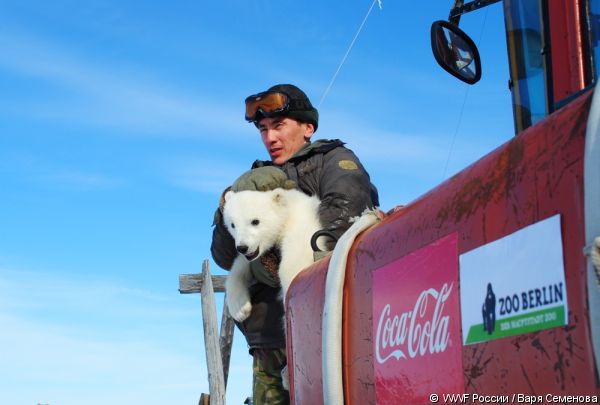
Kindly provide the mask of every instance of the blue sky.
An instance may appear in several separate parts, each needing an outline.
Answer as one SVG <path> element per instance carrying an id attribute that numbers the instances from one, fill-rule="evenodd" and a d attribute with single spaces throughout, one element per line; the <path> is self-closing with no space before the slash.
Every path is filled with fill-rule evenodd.
<path id="1" fill-rule="evenodd" d="M 199 296 L 178 294 L 178 274 L 197 273 L 209 252 L 212 216 L 219 194 L 257 158 L 267 158 L 254 127 L 243 120 L 243 98 L 278 83 L 295 83 L 318 104 L 372 1 L 223 1 L 219 2 L 65 1 L 23 1 L 0 2 L 0 361 L 0 404 L 38 404 L 184 404 L 197 403 L 200 392 L 208 392 Z M 439 69 L 430 51 L 429 28 L 432 21 L 446 18 L 452 2 L 411 3 L 384 1 L 382 11 L 376 5 L 327 96 L 319 106 L 321 121 L 315 138 L 341 138 L 358 154 L 378 187 L 384 211 L 413 200 L 513 136 L 501 3 L 462 18 L 461 26 L 479 45 L 483 61 L 483 80 L 471 88 Z M 251 362 L 241 335 L 236 334 L 227 403 L 241 403 L 251 392 Z M 223 273 L 212 263 L 213 273 Z"/>

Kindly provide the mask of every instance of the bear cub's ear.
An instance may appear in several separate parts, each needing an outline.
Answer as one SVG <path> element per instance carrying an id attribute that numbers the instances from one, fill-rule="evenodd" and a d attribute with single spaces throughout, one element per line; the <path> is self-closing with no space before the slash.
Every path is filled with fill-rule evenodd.
<path id="1" fill-rule="evenodd" d="M 229 190 L 224 193 L 223 198 L 224 202 L 227 202 L 229 200 L 233 193 L 233 191 Z"/>
<path id="2" fill-rule="evenodd" d="M 282 206 L 286 204 L 285 191 L 279 188 L 272 191 L 271 190 L 272 196 L 272 198 L 275 203 Z"/>
<path id="3" fill-rule="evenodd" d="M 226 194 L 230 191 L 232 187 L 230 186 L 223 191 L 219 199 L 219 207 L 221 210 L 222 212 L 225 202 L 225 194 Z"/>

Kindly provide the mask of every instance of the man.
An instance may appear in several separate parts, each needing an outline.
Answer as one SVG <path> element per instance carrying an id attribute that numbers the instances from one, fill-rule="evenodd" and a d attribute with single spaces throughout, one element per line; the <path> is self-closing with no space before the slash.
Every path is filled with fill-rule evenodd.
<path id="1" fill-rule="evenodd" d="M 246 120 L 256 125 L 271 161 L 254 161 L 253 168 L 276 166 L 288 176 L 284 178 L 276 174 L 258 175 L 249 172 L 236 181 L 233 187 L 237 191 L 245 189 L 264 190 L 289 186 L 289 180 L 293 181 L 301 191 L 309 195 L 316 195 L 321 200 L 319 215 L 322 225 L 337 238 L 350 227 L 349 219 L 359 215 L 367 208 L 373 208 L 379 205 L 377 190 L 371 183 L 368 174 L 352 151 L 344 147 L 340 140 L 321 140 L 311 143 L 311 139 L 318 127 L 318 113 L 304 92 L 292 84 L 279 84 L 246 99 Z M 289 403 L 289 394 L 282 386 L 281 371 L 286 365 L 285 339 L 282 322 L 283 306 L 278 297 L 279 287 L 276 272 L 270 271 L 272 262 L 277 262 L 277 255 L 274 251 L 251 263 L 251 268 L 255 281 L 250 287 L 252 310 L 250 317 L 237 325 L 245 336 L 254 359 L 254 378 L 253 389 L 254 405 L 276 405 Z M 216 211 L 211 252 L 216 263 L 224 269 L 230 269 L 237 252 L 233 240 L 221 220 L 221 211 Z M 327 246 L 332 250 L 334 243 Z"/>

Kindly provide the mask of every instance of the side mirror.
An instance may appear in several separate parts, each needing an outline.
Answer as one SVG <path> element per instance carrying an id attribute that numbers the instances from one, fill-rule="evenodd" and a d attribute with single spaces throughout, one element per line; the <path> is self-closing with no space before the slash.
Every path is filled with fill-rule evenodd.
<path id="1" fill-rule="evenodd" d="M 478 50 L 472 39 L 455 25 L 447 21 L 440 20 L 433 23 L 431 27 L 431 45 L 434 56 L 439 65 L 448 72 L 459 79 L 469 84 L 473 84 L 480 80 L 481 76 L 481 64 Z"/>

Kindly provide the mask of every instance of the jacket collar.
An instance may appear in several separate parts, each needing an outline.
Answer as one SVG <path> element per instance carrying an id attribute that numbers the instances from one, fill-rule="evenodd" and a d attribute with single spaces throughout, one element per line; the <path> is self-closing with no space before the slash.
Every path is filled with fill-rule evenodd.
<path id="1" fill-rule="evenodd" d="M 324 154 L 337 147 L 345 145 L 343 144 L 345 143 L 338 139 L 331 140 L 318 140 L 314 142 L 308 142 L 297 152 L 281 166 L 285 166 L 288 162 L 292 162 L 297 160 L 301 160 L 312 155 L 318 154 L 320 153 Z M 252 168 L 267 166 L 275 166 L 272 161 L 267 161 L 257 160 L 253 163 Z"/>

